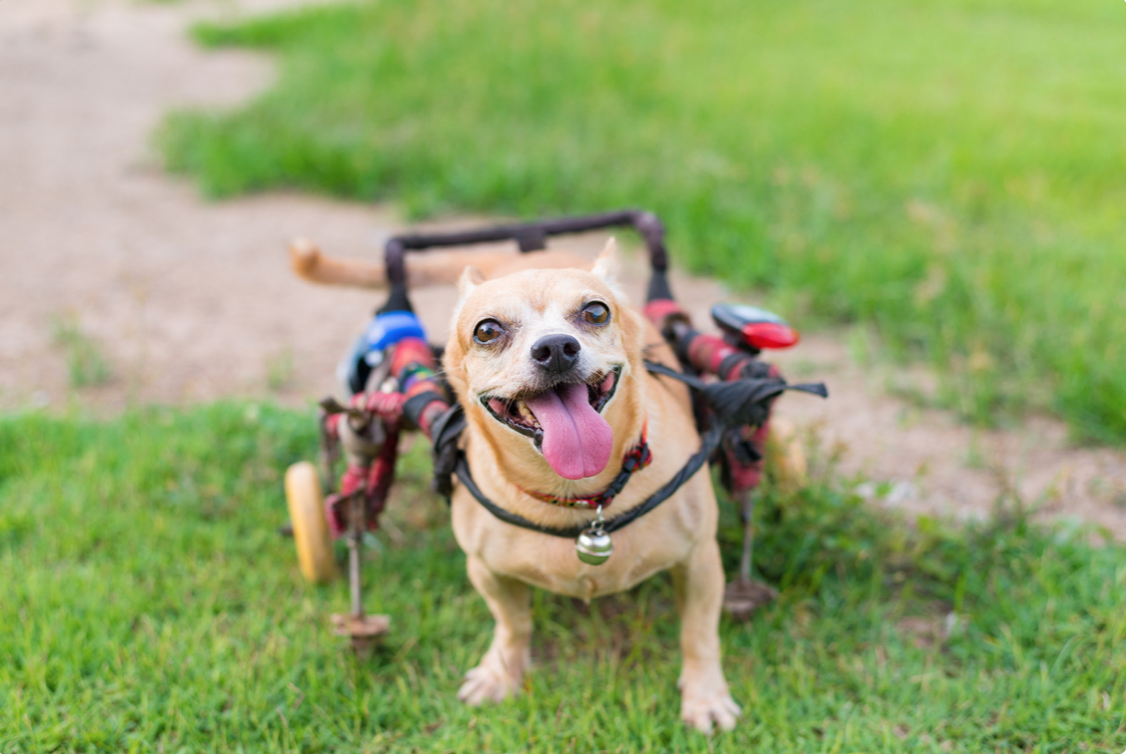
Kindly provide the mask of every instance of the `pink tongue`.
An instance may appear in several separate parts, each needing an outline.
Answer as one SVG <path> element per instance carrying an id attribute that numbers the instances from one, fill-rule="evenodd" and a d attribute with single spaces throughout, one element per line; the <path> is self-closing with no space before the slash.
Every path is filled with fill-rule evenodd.
<path id="1" fill-rule="evenodd" d="M 589 403 L 587 386 L 582 384 L 559 386 L 528 399 L 526 403 L 535 415 L 543 430 L 542 450 L 545 458 L 558 475 L 573 480 L 596 476 L 606 467 L 612 450 L 613 433 L 607 422 Z"/>

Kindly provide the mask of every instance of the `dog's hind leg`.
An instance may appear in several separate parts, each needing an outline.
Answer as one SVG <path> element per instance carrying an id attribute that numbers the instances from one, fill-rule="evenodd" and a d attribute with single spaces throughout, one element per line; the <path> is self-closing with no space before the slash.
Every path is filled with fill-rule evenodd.
<path id="1" fill-rule="evenodd" d="M 732 730 L 741 711 L 731 697 L 722 671 L 718 627 L 724 591 L 724 575 L 718 546 L 714 538 L 707 538 L 696 546 L 687 560 L 672 569 L 677 607 L 681 620 L 681 642 L 683 666 L 678 685 L 682 695 L 681 717 L 702 732 L 710 732 L 714 723 L 726 730 Z"/>
<path id="2" fill-rule="evenodd" d="M 458 698 L 465 703 L 476 706 L 486 701 L 500 701 L 519 692 L 523 674 L 530 661 L 529 647 L 532 630 L 531 603 L 531 589 L 523 582 L 493 573 L 480 559 L 470 556 L 467 564 L 468 574 L 471 581 L 485 600 L 496 622 L 492 644 L 478 666 L 466 673 L 465 680 L 458 693 Z"/>

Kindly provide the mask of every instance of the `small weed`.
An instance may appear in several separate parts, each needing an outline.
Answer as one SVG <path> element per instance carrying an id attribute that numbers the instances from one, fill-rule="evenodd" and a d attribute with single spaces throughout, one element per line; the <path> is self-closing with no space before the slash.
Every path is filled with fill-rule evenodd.
<path id="1" fill-rule="evenodd" d="M 978 431 L 971 432 L 970 440 L 964 449 L 963 456 L 963 461 L 968 468 L 977 469 L 985 469 L 987 466 L 987 461 L 983 453 L 981 439 Z"/>
<path id="2" fill-rule="evenodd" d="M 112 379 L 112 369 L 99 344 L 82 329 L 78 316 L 73 313 L 55 316 L 51 324 L 52 342 L 66 351 L 69 385 L 76 389 L 104 385 Z"/>
<path id="3" fill-rule="evenodd" d="M 275 393 L 283 390 L 291 385 L 294 377 L 294 363 L 292 350 L 286 347 L 269 357 L 266 364 L 266 380 L 268 388 Z"/>

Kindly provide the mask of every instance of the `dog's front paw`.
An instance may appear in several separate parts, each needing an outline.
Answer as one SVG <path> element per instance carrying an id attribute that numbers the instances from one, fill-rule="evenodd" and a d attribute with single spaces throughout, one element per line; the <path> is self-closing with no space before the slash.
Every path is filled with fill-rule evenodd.
<path id="1" fill-rule="evenodd" d="M 466 673 L 464 682 L 458 692 L 458 699 L 471 706 L 478 706 L 487 701 L 500 702 L 509 696 L 513 696 L 519 692 L 521 677 L 511 673 L 489 653 L 480 664 Z"/>
<path id="2" fill-rule="evenodd" d="M 713 723 L 723 730 L 730 730 L 735 727 L 737 718 L 741 715 L 741 709 L 730 696 L 724 684 L 718 688 L 696 687 L 685 685 L 682 690 L 682 699 L 681 716 L 684 721 L 704 733 L 712 733 Z"/>

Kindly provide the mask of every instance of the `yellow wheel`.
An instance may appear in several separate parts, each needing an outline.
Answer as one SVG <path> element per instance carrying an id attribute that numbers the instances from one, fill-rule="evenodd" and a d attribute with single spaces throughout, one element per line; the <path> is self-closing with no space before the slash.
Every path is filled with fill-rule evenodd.
<path id="1" fill-rule="evenodd" d="M 314 465 L 308 462 L 300 462 L 290 466 L 285 475 L 285 486 L 287 502 L 301 572 L 308 581 L 316 583 L 327 582 L 336 574 L 332 554 L 332 545 L 324 510 L 324 499 L 317 471 Z"/>
<path id="2" fill-rule="evenodd" d="M 793 424 L 789 420 L 779 417 L 774 417 L 770 419 L 769 432 L 766 445 L 766 470 L 775 484 L 784 491 L 793 492 L 806 486 L 808 482 L 808 465 L 802 440 Z"/>

